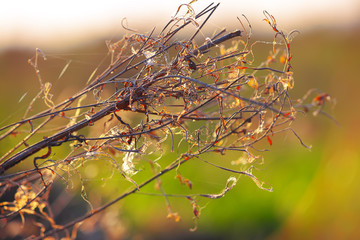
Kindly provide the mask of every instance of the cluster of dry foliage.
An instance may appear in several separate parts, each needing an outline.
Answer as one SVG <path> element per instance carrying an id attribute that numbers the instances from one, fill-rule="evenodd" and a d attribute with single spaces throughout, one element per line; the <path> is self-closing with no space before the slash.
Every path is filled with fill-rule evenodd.
<path id="1" fill-rule="evenodd" d="M 261 141 L 271 146 L 273 135 L 286 131 L 292 132 L 306 148 L 291 126 L 297 112 L 312 109 L 319 111 L 329 97 L 322 93 L 305 105 L 305 99 L 293 101 L 288 92 L 294 85 L 291 61 L 290 43 L 293 33 L 286 34 L 278 29 L 275 19 L 265 11 L 265 18 L 276 34 L 268 56 L 260 65 L 254 66 L 253 48 L 257 42 L 250 42 L 251 26 L 244 17 L 246 27 L 238 18 L 241 29 L 229 33 L 225 30 L 219 31 L 199 45 L 194 40 L 218 6 L 212 4 L 196 14 L 190 4 L 182 4 L 177 13 L 156 37 L 153 32 L 147 35 L 133 33 L 116 42 L 108 42 L 110 63 L 105 71 L 96 77 L 96 69 L 83 89 L 63 102 L 55 103 L 52 97 L 50 82 L 44 83 L 37 62 L 47 56 L 38 49 L 35 58 L 28 61 L 35 70 L 41 86 L 41 91 L 31 102 L 22 120 L 2 127 L 0 140 L 11 137 L 20 141 L 0 158 L 0 195 L 10 197 L 10 201 L 1 201 L 0 225 L 4 226 L 20 216 L 23 222 L 30 218 L 38 228 L 38 235 L 27 236 L 32 239 L 75 238 L 78 227 L 85 220 L 101 212 L 129 195 L 139 192 L 150 183 L 155 182 L 160 196 L 165 197 L 168 207 L 168 217 L 177 221 L 181 217 L 170 209 L 169 194 L 163 190 L 160 178 L 171 170 L 182 184 L 192 189 L 192 182 L 181 175 L 180 171 L 183 164 L 197 159 L 222 171 L 229 171 L 238 176 L 229 178 L 222 192 L 215 194 L 204 194 L 192 193 L 176 196 L 188 199 L 191 203 L 195 220 L 201 214 L 196 199 L 201 197 L 213 199 L 222 197 L 233 188 L 241 175 L 245 175 L 252 179 L 258 187 L 271 191 L 269 187 L 253 175 L 254 165 L 263 161 L 255 152 L 263 151 L 255 146 Z M 97 208 L 91 208 L 87 214 L 62 225 L 56 224 L 48 198 L 55 182 L 61 182 L 70 187 L 73 176 L 78 176 L 83 183 L 82 169 L 90 161 L 103 161 L 112 166 L 113 174 L 118 174 L 131 183 L 132 187 Z M 224 167 L 202 157 L 207 152 L 221 157 L 231 151 L 239 151 L 242 156 L 239 161 L 232 161 L 233 168 Z M 178 154 L 177 158 L 164 168 L 162 161 L 165 145 Z M 141 174 L 139 163 L 151 169 L 154 174 L 142 182 L 137 182 L 133 177 Z M 174 40 L 188 24 L 197 31 L 188 39 L 181 41 Z M 47 109 L 31 116 L 31 109 L 38 99 L 43 99 Z M 137 120 L 129 123 L 121 116 L 125 112 L 132 112 Z M 27 170 L 20 166 L 28 161 L 32 163 Z M 55 155 L 55 151 L 65 152 L 67 156 Z M 86 201 L 85 190 L 82 184 L 81 193 Z M 185 8 L 186 14 L 180 14 Z M 201 23 L 199 17 L 205 18 Z"/>

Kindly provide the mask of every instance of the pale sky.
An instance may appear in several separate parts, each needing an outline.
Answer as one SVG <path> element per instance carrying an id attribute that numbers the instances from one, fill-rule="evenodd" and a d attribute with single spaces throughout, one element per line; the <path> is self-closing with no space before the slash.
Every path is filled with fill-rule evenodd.
<path id="1" fill-rule="evenodd" d="M 2 1 L 0 8 L 0 48 L 4 49 L 11 46 L 49 48 L 53 47 L 58 44 L 67 44 L 74 40 L 91 42 L 89 39 L 111 36 L 125 32 L 121 26 L 121 20 L 126 16 L 130 28 L 149 32 L 155 25 L 160 29 L 175 13 L 180 3 L 187 3 L 191 1 L 169 0 L 101 0 L 97 1 L 83 0 L 63 0 L 59 1 L 47 0 L 24 0 L 12 1 Z M 287 31 L 295 29 L 305 31 L 316 28 L 336 28 L 347 27 L 360 23 L 360 0 L 254 0 L 250 1 L 234 0 L 223 0 L 209 23 L 210 27 L 219 28 L 238 23 L 236 17 L 245 14 L 253 26 L 254 30 L 267 28 L 262 10 L 266 10 L 276 18 L 280 27 Z M 208 0 L 200 0 L 192 5 L 198 13 L 202 8 L 213 2 Z"/>

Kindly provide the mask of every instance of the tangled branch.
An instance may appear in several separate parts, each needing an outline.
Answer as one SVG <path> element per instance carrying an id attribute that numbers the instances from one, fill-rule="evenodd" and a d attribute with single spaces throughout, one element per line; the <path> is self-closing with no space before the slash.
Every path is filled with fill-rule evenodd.
<path id="1" fill-rule="evenodd" d="M 72 238 L 80 223 L 134 193 L 143 193 L 142 188 L 152 182 L 158 182 L 160 195 L 166 198 L 170 218 L 178 219 L 178 215 L 170 209 L 169 196 L 185 197 L 191 202 L 195 218 L 199 217 L 199 209 L 195 197 L 216 198 L 222 197 L 236 185 L 238 178 L 230 177 L 225 188 L 218 194 L 201 193 L 184 195 L 168 194 L 162 189 L 160 177 L 169 172 L 175 172 L 181 184 L 185 184 L 191 189 L 193 183 L 180 174 L 181 165 L 197 159 L 210 166 L 236 174 L 248 176 L 262 189 L 272 191 L 270 187 L 253 175 L 254 164 L 259 164 L 261 157 L 254 155 L 263 140 L 271 147 L 273 135 L 285 131 L 290 131 L 306 146 L 290 126 L 299 110 L 321 107 L 331 97 L 323 94 L 319 95 L 310 103 L 305 103 L 306 99 L 293 104 L 289 91 L 295 86 L 291 66 L 290 37 L 279 30 L 274 17 L 265 12 L 266 20 L 282 39 L 273 49 L 267 59 L 257 66 L 252 60 L 254 44 L 249 45 L 250 36 L 245 28 L 228 33 L 224 29 L 198 46 L 194 39 L 220 4 L 210 5 L 197 14 L 189 4 L 179 6 L 177 13 L 156 37 L 154 29 L 149 35 L 134 33 L 114 43 L 107 42 L 111 55 L 111 62 L 105 71 L 87 84 L 83 89 L 63 102 L 55 104 L 50 93 L 50 83 L 44 83 L 36 62 L 30 61 L 35 70 L 41 84 L 41 90 L 31 103 L 29 109 L 42 95 L 48 109 L 29 117 L 25 114 L 23 119 L 1 128 L 1 140 L 15 136 L 21 140 L 0 158 L 0 194 L 4 195 L 11 189 L 16 188 L 18 192 L 13 202 L 2 202 L 0 218 L 10 220 L 14 215 L 35 214 L 42 216 L 43 220 L 41 234 L 33 239 L 40 239 L 65 231 L 68 238 Z M 44 211 L 49 190 L 57 179 L 69 185 L 70 176 L 78 174 L 82 180 L 80 168 L 89 160 L 105 160 L 112 164 L 114 171 L 133 184 L 133 188 L 90 212 L 61 226 L 55 223 L 50 213 Z M 244 155 L 240 161 L 232 161 L 235 169 L 217 165 L 210 160 L 204 160 L 202 156 L 209 154 L 225 155 L 228 151 L 237 151 Z M 147 156 L 164 151 L 170 143 L 172 152 L 177 147 L 177 157 L 166 167 L 160 166 L 161 157 L 151 161 Z M 146 159 L 154 175 L 139 184 L 133 177 L 139 173 L 138 163 Z M 190 23 L 196 27 L 196 32 L 186 41 L 171 41 Z M 32 160 L 33 168 L 10 173 L 10 169 Z M 69 152 L 65 158 L 55 158 L 53 152 L 58 149 L 65 149 Z M 129 122 L 122 117 L 129 112 L 136 114 L 136 120 Z M 185 7 L 189 10 L 184 16 L 178 16 L 180 7 Z M 48 127 L 53 121 L 60 127 L 56 130 Z M 40 140 L 35 136 L 42 136 L 43 131 L 49 135 Z M 199 19 L 204 16 L 205 20 L 201 24 Z M 67 231 L 73 227 L 73 235 Z M 179 147 L 183 142 L 187 147 Z M 280 61 L 275 61 L 280 54 Z"/>

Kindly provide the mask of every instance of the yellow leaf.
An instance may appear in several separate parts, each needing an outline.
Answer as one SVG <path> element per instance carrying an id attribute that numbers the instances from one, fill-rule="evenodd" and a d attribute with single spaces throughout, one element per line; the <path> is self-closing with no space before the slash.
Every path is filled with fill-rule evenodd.
<path id="1" fill-rule="evenodd" d="M 256 81 L 255 77 L 251 76 L 247 83 L 249 86 L 257 90 L 259 86 L 257 80 Z"/>
<path id="2" fill-rule="evenodd" d="M 280 55 L 280 62 L 281 64 L 285 64 L 287 59 L 286 60 L 286 55 L 282 55 L 281 57 Z"/>
<path id="3" fill-rule="evenodd" d="M 271 25 L 270 21 L 267 19 L 262 19 L 265 21 L 270 25 Z"/>

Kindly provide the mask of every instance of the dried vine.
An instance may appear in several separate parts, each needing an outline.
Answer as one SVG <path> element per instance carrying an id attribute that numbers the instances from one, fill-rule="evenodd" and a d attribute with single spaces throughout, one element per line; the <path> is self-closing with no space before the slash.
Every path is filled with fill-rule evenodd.
<path id="1" fill-rule="evenodd" d="M 67 238 L 75 238 L 80 223 L 111 206 L 129 195 L 142 192 L 142 188 L 152 182 L 158 182 L 160 196 L 165 197 L 169 208 L 169 217 L 178 220 L 179 216 L 170 210 L 168 196 L 182 197 L 189 200 L 193 208 L 194 217 L 198 219 L 200 212 L 196 199 L 202 197 L 212 199 L 222 197 L 235 186 L 239 177 L 230 177 L 221 192 L 216 194 L 193 193 L 185 195 L 169 194 L 162 189 L 160 177 L 171 171 L 175 173 L 180 182 L 192 189 L 192 182 L 180 174 L 181 166 L 196 159 L 219 169 L 250 177 L 260 188 L 271 191 L 270 187 L 253 175 L 253 165 L 261 163 L 261 157 L 255 155 L 257 144 L 264 140 L 271 146 L 273 135 L 285 131 L 290 131 L 306 147 L 300 138 L 290 126 L 299 111 L 314 109 L 319 112 L 329 96 L 320 92 L 310 103 L 305 103 L 307 97 L 296 102 L 291 99 L 289 92 L 294 86 L 290 46 L 292 33 L 287 35 L 279 30 L 274 17 L 265 12 L 266 20 L 275 32 L 276 43 L 267 59 L 255 67 L 253 60 L 253 48 L 257 42 L 250 44 L 251 26 L 228 33 L 224 30 L 198 45 L 194 39 L 219 5 L 210 5 L 197 14 L 190 4 L 182 4 L 176 14 L 156 37 L 154 29 L 149 35 L 135 33 L 116 42 L 107 42 L 111 55 L 111 63 L 104 72 L 91 81 L 81 91 L 56 105 L 52 99 L 50 83 L 43 83 L 37 63 L 39 55 L 45 58 L 46 54 L 38 50 L 35 61 L 29 60 L 39 79 L 41 90 L 31 103 L 29 109 L 42 96 L 48 109 L 29 117 L 27 111 L 23 119 L 1 128 L 0 140 L 14 136 L 20 139 L 19 143 L 2 156 L 0 162 L 0 195 L 5 195 L 12 189 L 17 189 L 12 202 L 2 202 L 0 219 L 11 221 L 15 215 L 21 215 L 24 222 L 26 214 L 39 216 L 42 220 L 38 222 L 41 234 L 30 239 L 39 239 L 65 232 Z M 80 174 L 79 170 L 89 159 L 101 161 L 107 159 L 118 174 L 133 184 L 133 188 L 77 219 L 72 219 L 63 226 L 57 225 L 53 219 L 47 197 L 55 181 L 68 182 L 69 176 Z M 146 160 L 153 171 L 153 176 L 142 182 L 134 181 L 135 174 L 140 174 L 137 164 L 145 157 L 163 149 L 170 144 L 177 157 L 167 167 L 161 167 L 161 157 L 154 160 Z M 234 169 L 218 165 L 202 156 L 208 153 L 223 155 L 230 151 L 237 151 L 243 154 L 242 163 L 234 161 Z M 188 40 L 180 41 L 173 40 L 188 24 L 195 25 L 196 31 Z M 7 172 L 16 166 L 21 166 L 24 161 L 33 161 L 33 168 L 11 173 Z M 66 158 L 56 158 L 52 152 L 65 145 L 70 150 Z M 121 117 L 128 111 L 137 114 L 138 121 L 129 123 Z M 56 132 L 47 126 L 56 120 L 63 121 Z M 97 135 L 90 135 L 86 129 L 99 129 Z M 36 136 L 41 136 L 44 131 L 49 135 L 40 140 L 34 140 Z M 198 23 L 200 17 L 205 17 L 204 22 Z M 187 147 L 176 147 L 185 142 Z M 179 15 L 185 7 L 187 13 Z"/>

